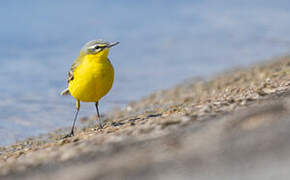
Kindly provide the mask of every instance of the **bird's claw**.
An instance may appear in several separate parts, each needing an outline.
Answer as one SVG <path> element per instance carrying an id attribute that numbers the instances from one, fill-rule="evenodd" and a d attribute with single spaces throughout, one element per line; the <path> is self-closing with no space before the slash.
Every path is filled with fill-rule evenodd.
<path id="1" fill-rule="evenodd" d="M 103 129 L 103 125 L 102 124 L 98 124 L 98 130 L 102 130 Z"/>
<path id="2" fill-rule="evenodd" d="M 64 139 L 74 136 L 74 132 L 70 132 L 70 133 L 66 135 L 61 139 Z"/>

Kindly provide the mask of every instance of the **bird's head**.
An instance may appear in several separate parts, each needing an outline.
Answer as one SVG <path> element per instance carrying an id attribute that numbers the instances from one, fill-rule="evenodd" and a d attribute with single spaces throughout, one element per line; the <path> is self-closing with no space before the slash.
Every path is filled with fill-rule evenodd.
<path id="1" fill-rule="evenodd" d="M 113 42 L 113 43 L 102 41 L 104 40 L 92 40 L 85 44 L 81 50 L 81 52 L 85 53 L 86 54 L 92 54 L 100 56 L 108 56 L 109 51 L 109 47 L 110 48 L 120 43 L 118 42 Z"/>

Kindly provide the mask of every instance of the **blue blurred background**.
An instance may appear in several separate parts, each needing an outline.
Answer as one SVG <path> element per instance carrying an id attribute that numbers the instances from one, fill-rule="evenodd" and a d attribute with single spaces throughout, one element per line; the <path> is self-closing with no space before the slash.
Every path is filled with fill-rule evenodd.
<path id="1" fill-rule="evenodd" d="M 60 127 L 67 127 L 71 126 L 74 109 L 74 100 L 70 97 L 59 97 L 59 92 L 66 87 L 66 78 L 67 72 L 83 44 L 92 39 L 103 39 L 109 41 L 121 41 L 120 45 L 112 48 L 110 58 L 116 70 L 116 79 L 113 89 L 101 102 L 101 111 L 105 112 L 116 106 L 123 107 L 130 101 L 136 100 L 157 90 L 168 88 L 188 78 L 196 76 L 208 76 L 234 66 L 250 64 L 273 56 L 287 54 L 290 46 L 290 10 L 290 1 L 240 0 L 229 1 L 223 0 L 216 1 L 204 0 L 188 1 L 184 0 L 166 1 L 157 0 L 139 1 L 110 1 L 106 0 L 94 1 L 53 1 L 49 0 L 37 1 L 28 0 L 22 1 L 11 0 L 1 2 L 0 11 L 0 105 L 0 144 L 7 144 L 25 137 L 47 132 Z M 93 104 L 82 104 L 80 117 L 92 115 L 95 111 Z"/>

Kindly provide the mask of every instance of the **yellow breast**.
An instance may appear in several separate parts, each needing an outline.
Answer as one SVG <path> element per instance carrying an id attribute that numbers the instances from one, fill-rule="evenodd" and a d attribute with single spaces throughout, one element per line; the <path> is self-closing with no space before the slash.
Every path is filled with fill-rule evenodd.
<path id="1" fill-rule="evenodd" d="M 85 55 L 82 60 L 82 63 L 75 69 L 74 74 L 74 78 L 69 83 L 69 90 L 72 96 L 76 99 L 85 102 L 96 102 L 100 100 L 104 96 L 108 93 L 112 86 L 114 79 L 114 70 L 112 65 L 109 60 L 105 57 L 96 56 L 96 55 L 91 54 L 89 55 Z"/>

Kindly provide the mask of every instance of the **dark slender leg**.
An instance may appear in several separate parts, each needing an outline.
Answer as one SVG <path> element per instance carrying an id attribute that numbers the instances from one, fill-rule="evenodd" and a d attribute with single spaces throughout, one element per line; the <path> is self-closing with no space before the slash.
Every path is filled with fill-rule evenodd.
<path id="1" fill-rule="evenodd" d="M 63 137 L 66 138 L 74 136 L 74 129 L 77 118 L 79 112 L 80 106 L 80 102 L 78 99 L 76 103 L 77 110 L 74 117 L 72 128 L 70 133 Z"/>
<path id="2" fill-rule="evenodd" d="M 102 122 L 102 121 L 100 117 L 98 105 L 98 102 L 95 103 L 95 104 L 97 112 L 98 119 L 98 123 L 99 129 L 103 129 Z"/>

